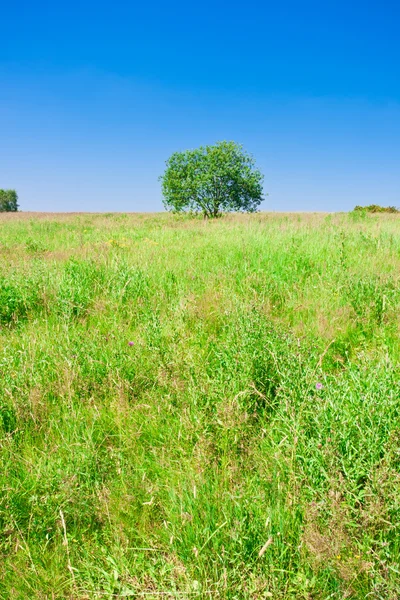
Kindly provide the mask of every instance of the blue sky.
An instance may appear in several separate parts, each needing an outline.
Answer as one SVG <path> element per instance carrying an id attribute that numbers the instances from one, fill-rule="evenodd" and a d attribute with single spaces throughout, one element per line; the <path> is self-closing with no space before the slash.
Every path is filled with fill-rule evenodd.
<path id="1" fill-rule="evenodd" d="M 22 210 L 53 211 L 151 211 L 163 209 L 158 177 L 163 171 L 165 161 L 172 152 L 222 140 L 236 140 L 252 153 L 265 176 L 265 190 L 269 195 L 262 206 L 263 210 L 349 210 L 356 204 L 375 203 L 400 206 L 400 2 L 289 1 L 279 2 L 175 2 L 44 2 L 2 3 L 2 31 L 0 47 L 0 187 L 17 189 Z"/>

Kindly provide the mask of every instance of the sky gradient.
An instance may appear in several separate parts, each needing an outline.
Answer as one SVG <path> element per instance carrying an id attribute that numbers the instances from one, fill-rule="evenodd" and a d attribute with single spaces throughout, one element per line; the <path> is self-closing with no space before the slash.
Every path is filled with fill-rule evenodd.
<path id="1" fill-rule="evenodd" d="M 252 2 L 121 2 L 47 3 L 41 1 L 10 3 L 1 7 L 3 25 L 0 49 L 0 188 L 17 188 L 22 211 L 162 211 L 159 177 L 171 152 L 223 140 L 236 140 L 252 153 L 265 176 L 266 198 L 262 210 L 329 211 L 351 210 L 356 204 L 400 205 L 400 4 L 396 2 Z"/>

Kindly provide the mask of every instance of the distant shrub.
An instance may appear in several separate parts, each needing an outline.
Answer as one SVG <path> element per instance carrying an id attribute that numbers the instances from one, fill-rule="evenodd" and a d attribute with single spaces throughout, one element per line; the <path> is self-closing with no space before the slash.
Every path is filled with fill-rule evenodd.
<path id="1" fill-rule="evenodd" d="M 378 205 L 373 204 L 363 207 L 364 206 L 359 206 L 357 205 L 354 209 L 354 211 L 359 212 L 364 211 L 362 212 L 377 213 L 399 213 L 400 211 L 395 207 L 391 206 L 387 207 L 383 207 Z"/>
<path id="2" fill-rule="evenodd" d="M 0 189 L 0 212 L 18 212 L 18 196 L 15 190 L 8 190 Z"/>

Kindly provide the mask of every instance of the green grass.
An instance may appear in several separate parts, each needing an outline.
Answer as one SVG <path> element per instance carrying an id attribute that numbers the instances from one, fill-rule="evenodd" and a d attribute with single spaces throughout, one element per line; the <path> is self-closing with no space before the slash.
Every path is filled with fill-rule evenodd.
<path id="1" fill-rule="evenodd" d="M 397 599 L 400 585 L 400 221 L 397 215 L 352 215 L 277 215 L 229 216 L 213 222 L 168 215 L 2 215 L 0 227 L 0 599 L 190 598 Z"/>

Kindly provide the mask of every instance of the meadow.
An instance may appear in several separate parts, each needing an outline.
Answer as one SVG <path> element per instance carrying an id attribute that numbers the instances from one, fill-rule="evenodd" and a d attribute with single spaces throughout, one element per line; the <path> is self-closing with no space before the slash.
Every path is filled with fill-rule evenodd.
<path id="1" fill-rule="evenodd" d="M 22 214 L 0 215 L 0 599 L 222 598 L 233 599 L 398 599 L 400 587 L 400 222 L 399 215 L 339 214 L 278 214 L 230 215 L 213 221 L 169 214 Z"/>

